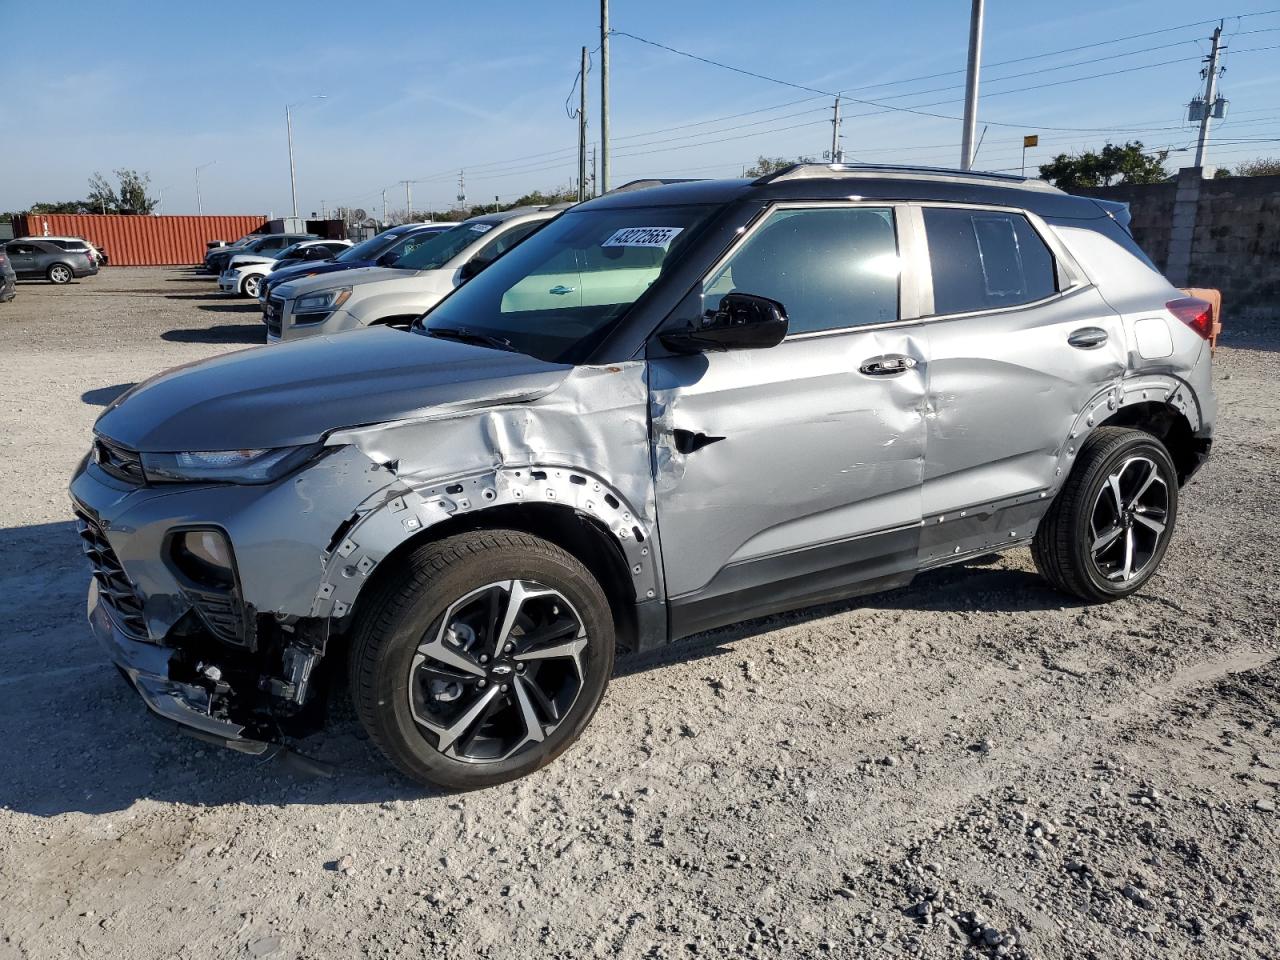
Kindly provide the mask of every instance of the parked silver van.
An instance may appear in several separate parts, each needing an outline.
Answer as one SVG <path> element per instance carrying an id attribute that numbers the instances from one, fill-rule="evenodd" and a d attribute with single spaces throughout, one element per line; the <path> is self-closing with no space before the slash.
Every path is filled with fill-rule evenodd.
<path id="1" fill-rule="evenodd" d="M 758 180 L 683 182 L 609 194 L 564 212 L 450 295 L 410 331 L 375 329 L 224 356 L 163 374 L 133 389 L 105 410 L 70 489 L 93 570 L 88 609 L 92 630 L 151 709 L 208 739 L 256 753 L 323 722 L 327 691 L 345 675 L 361 721 L 392 763 L 411 778 L 467 789 L 522 776 L 551 761 L 581 735 L 606 690 L 617 650 L 645 650 L 718 625 L 907 583 L 919 571 L 1026 544 L 1049 583 L 1089 603 L 1130 595 L 1155 575 L 1175 530 L 1180 490 L 1208 455 L 1214 422 L 1207 305 L 1174 289 L 1147 260 L 1109 207 L 1021 178 L 904 168 L 798 165 Z"/>

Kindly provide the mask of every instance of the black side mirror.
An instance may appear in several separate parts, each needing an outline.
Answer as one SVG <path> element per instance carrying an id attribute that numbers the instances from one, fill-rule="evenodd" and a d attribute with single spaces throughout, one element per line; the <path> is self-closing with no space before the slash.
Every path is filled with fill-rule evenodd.
<path id="1" fill-rule="evenodd" d="M 393 251 L 388 251 L 379 256 L 376 261 L 377 265 L 383 267 L 389 267 L 394 265 L 400 258 L 400 253 Z"/>
<path id="2" fill-rule="evenodd" d="M 487 259 L 475 258 L 461 265 L 459 273 L 459 283 L 465 282 L 473 278 L 485 269 L 493 261 Z"/>
<path id="3" fill-rule="evenodd" d="M 776 301 L 751 294 L 729 293 L 723 297 L 717 310 L 706 315 L 686 328 L 662 333 L 659 338 L 665 347 L 677 353 L 696 353 L 710 350 L 723 351 L 733 349 L 759 349 L 777 346 L 785 337 L 788 330 L 788 321 L 784 306 Z"/>

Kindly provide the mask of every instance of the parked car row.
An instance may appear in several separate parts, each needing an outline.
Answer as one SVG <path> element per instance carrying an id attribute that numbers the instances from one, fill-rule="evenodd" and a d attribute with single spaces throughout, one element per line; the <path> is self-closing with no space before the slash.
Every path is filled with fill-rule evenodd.
<path id="1" fill-rule="evenodd" d="M 2 246 L 4 264 L 0 268 L 0 301 L 13 299 L 15 289 L 14 280 L 44 280 L 57 285 L 69 283 L 74 279 L 96 275 L 104 258 L 93 246 L 78 238 L 39 238 L 25 237 L 9 241 Z"/>
<path id="2" fill-rule="evenodd" d="M 158 375 L 107 407 L 70 490 L 92 572 L 90 627 L 147 707 L 204 738 L 256 755 L 324 725 L 334 683 L 344 681 L 370 739 L 407 777 L 459 790 L 493 785 L 541 769 L 580 738 L 607 689 L 618 650 L 644 651 L 721 625 L 907 584 L 917 573 L 1025 545 L 1049 584 L 1089 604 L 1132 596 L 1158 572 L 1176 526 L 1180 489 L 1209 456 L 1216 412 L 1211 365 L 1212 308 L 1170 286 L 1107 206 L 1030 179 L 959 171 L 800 164 L 758 179 L 671 183 L 613 192 L 579 205 L 477 217 L 435 234 L 387 264 L 372 241 L 344 251 L 345 266 L 296 264 L 285 282 L 264 282 L 271 347 L 241 351 Z M 408 333 L 387 328 L 419 315 Z"/>

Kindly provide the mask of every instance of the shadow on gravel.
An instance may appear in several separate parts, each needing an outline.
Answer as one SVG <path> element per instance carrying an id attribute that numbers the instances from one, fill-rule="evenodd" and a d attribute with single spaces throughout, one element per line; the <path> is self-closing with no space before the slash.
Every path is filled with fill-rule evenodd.
<path id="1" fill-rule="evenodd" d="M 264 342 L 265 334 L 263 325 L 259 322 L 251 324 L 225 324 L 212 327 L 191 329 L 181 328 L 171 330 L 161 334 L 161 339 L 171 342 L 184 343 L 225 344 L 260 344 Z"/>
<path id="2" fill-rule="evenodd" d="M 83 402 L 93 405 L 105 406 L 109 404 L 126 391 L 137 384 L 133 382 L 98 388 L 86 391 L 80 396 Z"/>
<path id="3" fill-rule="evenodd" d="M 179 294 L 165 293 L 166 299 L 178 301 L 223 301 L 227 300 L 229 295 L 221 292 L 215 289 L 207 293 L 193 294 Z"/>
<path id="4" fill-rule="evenodd" d="M 261 315 L 261 309 L 256 302 L 242 303 L 228 303 L 198 304 L 197 309 L 204 311 L 220 313 L 231 313 L 253 315 Z"/>

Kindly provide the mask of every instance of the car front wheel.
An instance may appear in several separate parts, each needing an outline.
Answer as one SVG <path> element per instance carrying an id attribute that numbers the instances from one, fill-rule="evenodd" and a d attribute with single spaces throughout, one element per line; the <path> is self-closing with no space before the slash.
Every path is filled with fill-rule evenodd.
<path id="1" fill-rule="evenodd" d="M 582 733 L 601 701 L 614 665 L 615 641 L 612 613 L 599 583 L 577 559 L 548 541 L 517 531 L 493 530 L 465 533 L 419 547 L 385 580 L 360 614 L 350 652 L 351 692 L 359 718 L 386 757 L 411 779 L 452 789 L 472 789 L 509 781 L 537 770 L 564 752 Z"/>
<path id="2" fill-rule="evenodd" d="M 1165 554 L 1175 526 L 1179 490 L 1176 470 L 1164 445 L 1154 436 L 1132 428 L 1102 427 L 1091 434 L 1082 447 L 1074 469 L 1039 526 L 1033 544 L 1033 556 L 1040 572 L 1056 587 L 1093 603 L 1132 595 L 1154 575 Z"/>
<path id="3" fill-rule="evenodd" d="M 257 275 L 249 275 L 243 281 L 241 285 L 241 293 L 245 296 L 255 298 L 258 296 L 261 281 L 261 277 Z"/>
<path id="4" fill-rule="evenodd" d="M 72 280 L 73 274 L 70 268 L 63 264 L 55 264 L 49 268 L 48 275 L 49 282 L 60 285 L 68 283 Z"/>

